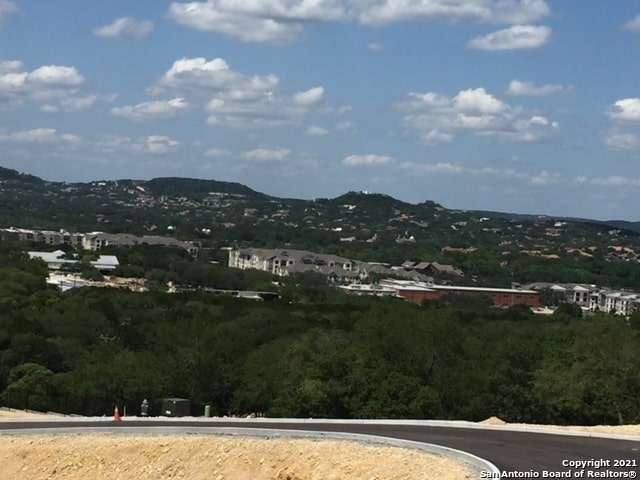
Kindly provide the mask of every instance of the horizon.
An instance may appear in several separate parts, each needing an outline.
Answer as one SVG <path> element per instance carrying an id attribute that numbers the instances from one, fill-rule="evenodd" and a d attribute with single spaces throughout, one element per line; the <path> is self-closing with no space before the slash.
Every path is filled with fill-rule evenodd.
<path id="1" fill-rule="evenodd" d="M 157 179 L 170 178 L 174 178 L 184 180 L 192 180 L 213 181 L 227 183 L 235 183 L 248 188 L 259 194 L 283 200 L 313 201 L 323 199 L 332 200 L 351 193 L 367 195 L 384 195 L 407 204 L 414 205 L 429 202 L 433 202 L 447 210 L 458 211 L 478 212 L 510 215 L 540 217 L 538 218 L 564 219 L 580 221 L 595 221 L 602 222 L 613 221 L 640 222 L 640 220 L 630 220 L 618 218 L 612 218 L 600 219 L 584 217 L 574 217 L 541 213 L 527 213 L 510 211 L 462 208 L 453 208 L 446 205 L 436 199 L 424 199 L 416 202 L 408 201 L 385 192 L 356 190 L 352 190 L 346 191 L 331 197 L 315 197 L 311 198 L 295 197 L 281 197 L 264 191 L 258 190 L 249 185 L 239 182 L 232 182 L 211 178 L 201 178 L 176 176 L 168 177 L 155 177 L 147 179 L 137 178 L 126 178 L 108 179 L 102 178 L 81 182 L 74 182 L 51 180 L 34 175 L 40 179 L 46 182 L 69 184 L 78 183 L 88 184 L 102 182 L 117 182 L 121 181 L 146 182 Z M 28 172 L 16 170 L 19 174 L 28 175 L 33 175 Z M 1 165 L 0 168 L 8 168 Z"/>
<path id="2" fill-rule="evenodd" d="M 0 0 L 0 105 L 5 121 L 0 130 L 0 151 L 4 166 L 51 181 L 84 182 L 171 177 L 210 179 L 241 184 L 275 197 L 303 199 L 334 198 L 350 191 L 375 191 L 412 204 L 431 200 L 452 209 L 580 219 L 639 221 L 635 206 L 640 202 L 640 63 L 631 60 L 640 53 L 640 7 L 621 2 L 556 5 L 544 0 L 419 0 L 414 2 L 314 0 L 261 0 L 247 4 L 216 0 L 185 2 L 163 0 L 139 4 L 116 0 L 105 5 L 69 0 L 63 10 L 51 2 Z"/>

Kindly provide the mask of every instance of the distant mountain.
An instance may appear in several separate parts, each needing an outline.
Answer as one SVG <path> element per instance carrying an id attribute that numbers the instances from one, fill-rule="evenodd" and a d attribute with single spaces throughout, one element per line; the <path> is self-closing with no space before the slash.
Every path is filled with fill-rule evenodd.
<path id="1" fill-rule="evenodd" d="M 606 225 L 614 227 L 619 229 L 631 231 L 640 233 L 640 221 L 633 222 L 622 220 L 612 220 L 604 222 Z"/>
<path id="2" fill-rule="evenodd" d="M 0 166 L 0 182 L 10 182 L 28 184 L 36 184 L 41 185 L 46 182 L 40 178 L 36 176 L 31 175 L 19 172 L 15 170 L 6 168 Z"/>
<path id="3" fill-rule="evenodd" d="M 266 199 L 268 196 L 239 183 L 187 178 L 173 177 L 162 177 L 143 182 L 143 185 L 154 195 L 182 196 L 190 198 L 194 195 L 200 197 L 205 196 L 210 193 L 221 193 L 233 195 L 240 195 L 255 199 L 262 198 Z"/>

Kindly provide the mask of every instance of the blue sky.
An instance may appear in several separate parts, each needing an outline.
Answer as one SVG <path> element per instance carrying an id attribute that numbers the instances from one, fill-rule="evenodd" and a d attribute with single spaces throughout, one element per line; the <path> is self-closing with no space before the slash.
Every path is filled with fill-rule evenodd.
<path id="1" fill-rule="evenodd" d="M 0 165 L 61 182 L 176 176 L 236 181 L 272 195 L 301 198 L 333 197 L 354 189 L 381 192 L 412 203 L 433 199 L 449 208 L 476 209 L 608 219 L 640 220 L 640 6 L 637 2 L 511 0 L 221 0 L 173 2 L 0 0 Z"/>

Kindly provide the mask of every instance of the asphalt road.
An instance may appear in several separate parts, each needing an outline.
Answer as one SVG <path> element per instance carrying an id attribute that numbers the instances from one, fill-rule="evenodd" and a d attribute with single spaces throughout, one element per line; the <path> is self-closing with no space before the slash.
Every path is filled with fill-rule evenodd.
<path id="1" fill-rule="evenodd" d="M 60 421 L 22 421 L 0 422 L 0 430 L 52 428 L 96 428 L 143 427 L 147 429 L 156 427 L 241 428 L 278 429 L 351 433 L 387 437 L 436 444 L 468 452 L 492 462 L 503 472 L 539 473 L 536 478 L 559 478 L 550 476 L 544 472 L 565 473 L 566 478 L 635 478 L 640 468 L 640 441 L 578 436 L 496 430 L 407 425 L 355 424 L 325 423 L 270 423 L 266 421 L 180 421 L 137 421 L 128 417 L 125 422 L 83 421 L 64 422 Z M 564 461 L 604 460 L 605 464 L 601 467 L 585 466 L 563 466 Z M 617 461 L 625 461 L 626 467 L 614 466 Z M 626 477 L 617 475 L 626 472 Z M 585 470 L 580 476 L 580 470 Z"/>

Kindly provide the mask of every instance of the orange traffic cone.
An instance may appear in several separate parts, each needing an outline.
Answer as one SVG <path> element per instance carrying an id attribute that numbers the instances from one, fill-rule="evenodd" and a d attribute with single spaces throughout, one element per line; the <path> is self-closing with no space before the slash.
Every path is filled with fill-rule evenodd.
<path id="1" fill-rule="evenodd" d="M 119 411 L 117 406 L 115 406 L 114 415 L 114 420 L 115 422 L 119 422 L 122 421 Z"/>

